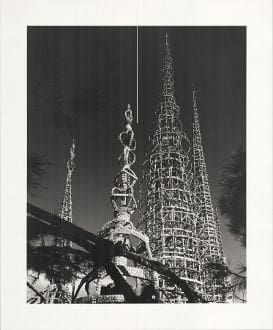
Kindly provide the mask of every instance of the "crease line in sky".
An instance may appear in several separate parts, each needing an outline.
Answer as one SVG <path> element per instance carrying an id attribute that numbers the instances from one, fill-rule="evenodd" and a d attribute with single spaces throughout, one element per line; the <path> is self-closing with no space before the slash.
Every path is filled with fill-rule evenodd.
<path id="1" fill-rule="evenodd" d="M 136 0 L 137 6 L 137 51 L 136 49 L 137 53 L 137 77 L 136 92 L 137 96 L 136 103 L 137 101 L 136 106 L 136 112 L 137 110 L 136 118 L 137 116 L 136 121 L 138 125 L 139 118 L 139 114 L 138 105 L 139 104 L 138 99 L 138 83 L 139 79 L 137 78 L 139 78 L 138 73 L 138 45 L 139 47 L 138 42 L 139 44 L 138 35 L 139 20 L 138 13 L 138 0 Z"/>

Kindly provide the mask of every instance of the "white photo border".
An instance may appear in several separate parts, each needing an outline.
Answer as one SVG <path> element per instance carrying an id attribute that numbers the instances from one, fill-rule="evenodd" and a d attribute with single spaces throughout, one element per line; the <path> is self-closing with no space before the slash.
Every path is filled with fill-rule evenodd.
<path id="1" fill-rule="evenodd" d="M 134 329 L 272 329 L 272 162 L 272 33 L 271 0 L 240 0 L 236 1 L 224 0 L 140 0 L 136 1 L 126 0 L 109 1 L 105 0 L 2 0 L 1 5 L 1 247 L 1 286 L 2 330 L 53 330 L 63 329 L 68 330 L 109 329 L 113 330 Z M 147 25 L 172 26 L 247 26 L 247 222 L 247 247 L 248 291 L 246 304 L 144 305 L 26 305 L 26 250 L 25 246 L 26 228 L 26 192 L 27 82 L 27 27 L 32 25 L 49 26 Z"/>

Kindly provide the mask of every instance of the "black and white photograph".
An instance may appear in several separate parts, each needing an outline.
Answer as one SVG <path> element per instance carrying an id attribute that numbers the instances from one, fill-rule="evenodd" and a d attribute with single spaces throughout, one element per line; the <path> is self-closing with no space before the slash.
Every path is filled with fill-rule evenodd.
<path id="1" fill-rule="evenodd" d="M 28 26 L 27 35 L 27 179 L 27 303 L 34 304 L 178 303 L 243 303 L 247 302 L 246 224 L 246 27 L 134 27 L 47 27 Z"/>
<path id="2" fill-rule="evenodd" d="M 1 24 L 0 35 L 0 87 L 1 217 L 0 238 L 1 268 L 1 330 L 270 330 L 273 326 L 272 236 L 272 0 L 266 0 L 35 0 L 1 0 L 0 5 Z"/>

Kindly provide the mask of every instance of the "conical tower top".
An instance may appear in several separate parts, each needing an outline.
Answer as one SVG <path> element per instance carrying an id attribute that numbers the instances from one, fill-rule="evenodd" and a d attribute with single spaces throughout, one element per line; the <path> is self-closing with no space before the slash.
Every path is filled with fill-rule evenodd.
<path id="1" fill-rule="evenodd" d="M 194 161 L 194 170 L 195 174 L 199 173 L 201 171 L 205 178 L 206 176 L 207 178 L 206 162 L 205 164 L 204 154 L 201 135 L 200 128 L 198 111 L 196 90 L 194 84 L 192 84 L 192 96 L 193 118 L 193 141 Z M 202 165 L 200 168 L 200 164 L 198 159 L 202 159 Z M 205 183 L 208 185 L 208 182 Z"/>
<path id="2" fill-rule="evenodd" d="M 166 32 L 165 37 L 165 41 L 166 53 L 170 56 L 171 55 L 170 51 L 170 47 L 168 38 L 168 34 Z"/>
<path id="3" fill-rule="evenodd" d="M 202 142 L 198 114 L 198 109 L 196 91 L 194 84 L 192 90 L 193 114 L 193 150 L 194 172 L 194 188 L 200 202 L 201 210 L 199 214 L 199 218 L 204 220 L 204 228 L 207 233 L 208 241 L 207 240 L 208 246 L 207 256 L 215 262 L 223 261 L 225 259 L 224 256 L 221 238 L 220 233 L 220 226 L 216 214 L 213 209 L 209 184 L 206 164 Z"/>
<path id="4" fill-rule="evenodd" d="M 161 95 L 164 99 L 168 97 L 174 97 L 174 91 L 175 93 L 174 86 L 174 75 L 173 60 L 171 56 L 171 50 L 167 33 L 166 32 L 165 38 L 165 42 L 164 57 L 162 71 L 162 95 Z"/>
<path id="5" fill-rule="evenodd" d="M 195 133 L 198 137 L 201 140 L 201 135 L 200 130 L 199 119 L 198 114 L 197 101 L 196 91 L 194 83 L 192 85 L 192 95 L 193 113 L 193 133 Z M 201 142 L 200 140 L 200 144 Z"/>
<path id="6" fill-rule="evenodd" d="M 70 150 L 70 157 L 68 161 L 67 162 L 67 174 L 65 188 L 64 195 L 61 207 L 59 212 L 59 216 L 63 219 L 67 221 L 72 222 L 72 182 L 71 180 L 73 171 L 75 170 L 75 165 L 74 161 L 75 155 L 75 141 L 73 137 L 72 144 Z"/>
<path id="7" fill-rule="evenodd" d="M 75 169 L 75 165 L 74 161 L 75 155 L 75 141 L 73 137 L 72 144 L 70 150 L 70 157 L 68 161 L 67 162 L 67 171 L 66 182 L 64 191 L 64 195 L 60 209 L 58 215 L 60 218 L 71 223 L 72 223 L 72 174 Z M 67 240 L 62 239 L 58 239 L 56 242 L 57 247 L 58 246 L 72 246 L 72 242 Z"/>
<path id="8" fill-rule="evenodd" d="M 67 168 L 68 172 L 73 172 L 75 168 L 74 160 L 75 156 L 75 140 L 74 137 L 72 140 L 72 144 L 70 150 L 70 158 L 67 162 Z"/>

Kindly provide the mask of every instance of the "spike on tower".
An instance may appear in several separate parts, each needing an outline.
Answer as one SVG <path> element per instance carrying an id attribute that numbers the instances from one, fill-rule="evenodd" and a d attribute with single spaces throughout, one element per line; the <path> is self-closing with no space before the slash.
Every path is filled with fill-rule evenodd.
<path id="1" fill-rule="evenodd" d="M 190 144 L 179 118 L 179 108 L 176 104 L 174 82 L 174 68 L 169 41 L 166 34 L 165 47 L 162 71 L 162 84 L 160 101 L 156 115 L 156 126 L 150 139 L 151 149 L 144 164 L 144 170 L 147 187 L 147 192 L 146 196 L 147 202 L 144 218 L 146 225 L 146 231 L 150 239 L 153 256 L 173 270 L 179 277 L 188 281 L 197 291 L 202 292 L 202 284 L 200 250 L 200 243 L 197 232 L 195 209 L 191 193 L 192 181 L 192 173 L 190 161 Z M 186 298 L 182 291 L 164 279 L 160 279 L 161 301 L 166 302 L 186 302 Z"/>
<path id="2" fill-rule="evenodd" d="M 75 159 L 75 141 L 73 137 L 72 144 L 72 145 L 70 149 L 70 157 L 66 164 L 67 170 L 66 182 L 64 192 L 64 196 L 63 198 L 61 207 L 58 214 L 59 217 L 64 220 L 72 223 L 73 218 L 72 203 L 72 173 L 74 172 L 75 168 L 74 157 Z M 57 241 L 57 246 L 72 246 L 72 242 L 70 241 L 64 240 L 62 239 Z"/>
<path id="3" fill-rule="evenodd" d="M 61 206 L 59 211 L 58 216 L 65 221 L 72 222 L 72 174 L 75 169 L 74 157 L 75 159 L 75 141 L 73 137 L 72 144 L 70 151 L 70 157 L 66 164 L 67 170 L 66 182 L 65 184 L 64 195 Z M 61 304 L 66 303 L 70 303 L 71 299 L 71 294 L 70 296 L 69 290 L 68 283 L 64 283 L 61 281 L 56 282 L 52 282 L 47 289 L 45 294 L 46 302 L 50 304 L 61 303 Z M 60 248 L 72 247 L 72 242 L 67 240 L 60 237 L 56 237 L 55 242 L 55 247 Z"/>
<path id="4" fill-rule="evenodd" d="M 216 212 L 213 208 L 205 159 L 201 135 L 198 112 L 197 100 L 195 88 L 193 84 L 192 96 L 193 108 L 193 163 L 194 185 L 194 192 L 197 198 L 200 208 L 197 215 L 199 220 L 200 233 L 206 245 L 205 259 L 205 263 L 210 263 L 208 262 L 225 264 L 226 260 L 224 254 L 220 231 L 220 223 Z M 221 293 L 223 284 L 208 279 L 205 283 L 205 289 L 208 300 L 216 302 L 223 302 L 224 297 Z"/>
<path id="5" fill-rule="evenodd" d="M 205 225 L 204 227 L 206 231 L 206 238 L 208 241 L 208 257 L 215 262 L 222 261 L 224 257 L 222 246 L 216 214 L 213 209 L 210 190 L 207 171 L 206 164 L 202 142 L 199 120 L 197 102 L 196 91 L 193 85 L 192 97 L 193 99 L 193 118 L 194 116 L 193 125 L 193 158 L 194 190 L 198 197 L 201 204 L 200 213 L 199 211 L 198 217 L 201 218 Z"/>
<path id="6" fill-rule="evenodd" d="M 175 89 L 174 88 L 174 75 L 173 60 L 171 56 L 171 51 L 167 33 L 166 34 L 165 39 L 164 56 L 164 60 L 162 70 L 162 96 L 166 97 L 170 97 L 174 98 Z"/>
<path id="7" fill-rule="evenodd" d="M 64 195 L 61 207 L 58 215 L 64 220 L 72 223 L 72 173 L 74 172 L 75 168 L 74 157 L 75 159 L 75 141 L 73 137 L 72 144 L 70 150 L 70 157 L 66 165 L 67 169 L 67 173 L 65 189 Z"/>

